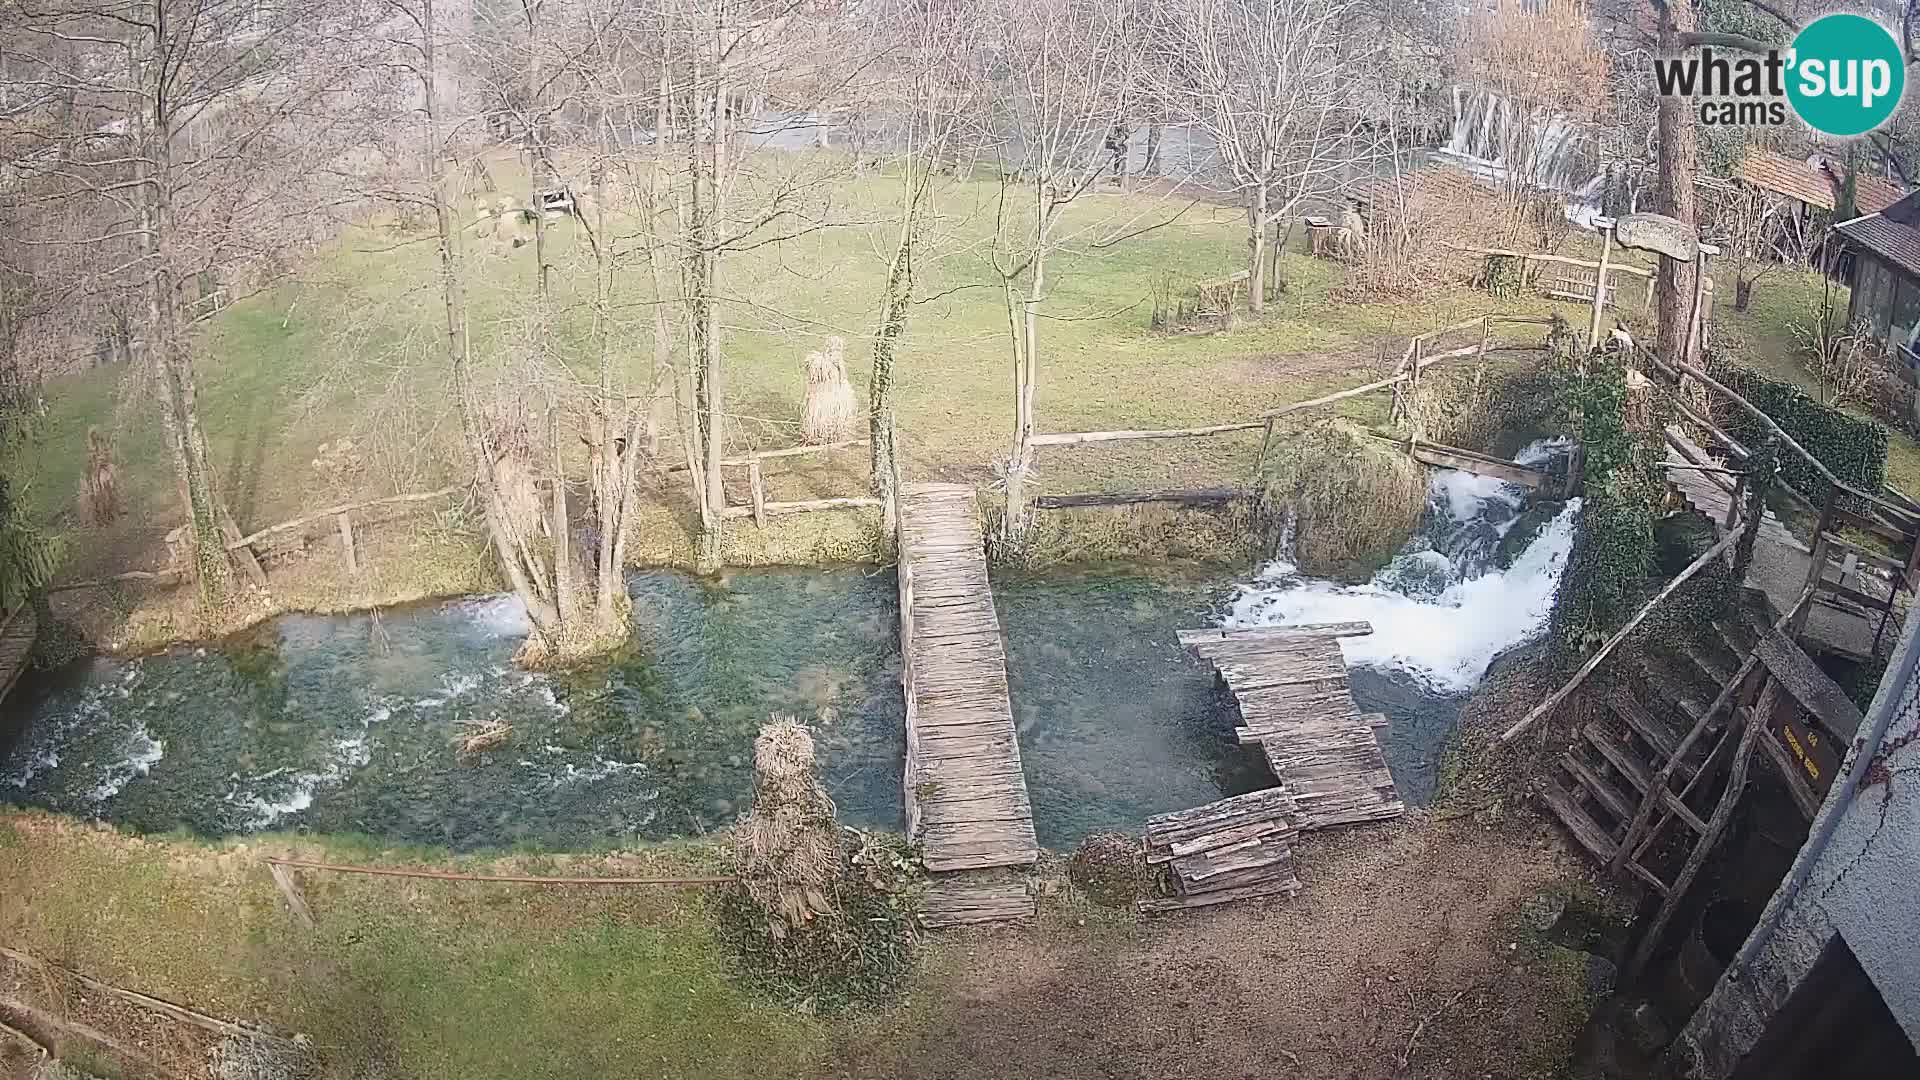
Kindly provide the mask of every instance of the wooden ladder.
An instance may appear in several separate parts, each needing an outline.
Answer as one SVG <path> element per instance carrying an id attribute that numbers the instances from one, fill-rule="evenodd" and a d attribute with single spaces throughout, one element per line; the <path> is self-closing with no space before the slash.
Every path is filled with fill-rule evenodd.
<path id="1" fill-rule="evenodd" d="M 1737 666 L 1720 658 L 1709 644 L 1686 643 L 1676 651 L 1721 690 L 1711 702 L 1701 705 L 1676 692 L 1648 694 L 1617 684 L 1600 700 L 1611 723 L 1595 720 L 1582 725 L 1543 793 L 1547 806 L 1587 851 L 1616 875 L 1631 874 L 1664 898 L 1683 890 L 1714 837 L 1713 817 L 1721 807 L 1701 804 L 1739 743 L 1740 726 L 1724 720 L 1751 687 L 1760 668 L 1757 633 L 1743 633 L 1721 622 L 1715 629 L 1729 656 L 1740 657 Z M 1679 875 L 1668 881 L 1650 860 L 1670 826 L 1677 821 L 1686 827 L 1689 856 Z"/>

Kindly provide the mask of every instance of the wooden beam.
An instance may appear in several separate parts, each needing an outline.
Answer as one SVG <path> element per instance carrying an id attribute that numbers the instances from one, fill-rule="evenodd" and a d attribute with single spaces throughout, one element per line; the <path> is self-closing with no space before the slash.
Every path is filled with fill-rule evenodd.
<path id="1" fill-rule="evenodd" d="M 1303 638 L 1365 636 L 1374 632 L 1371 623 L 1366 621 L 1238 628 L 1215 628 L 1177 631 L 1177 640 L 1183 647 L 1223 641 L 1283 641 Z"/>
<path id="2" fill-rule="evenodd" d="M 1443 243 L 1446 247 L 1470 253 L 1511 257 L 1544 262 L 1549 262 L 1591 269 L 1598 269 L 1602 264 L 1594 261 L 1540 252 L 1525 252 L 1508 249 L 1491 249 L 1448 243 Z M 1627 264 L 1614 263 L 1605 265 L 1609 272 L 1629 274 L 1651 280 L 1655 272 Z"/>
<path id="3" fill-rule="evenodd" d="M 1069 446 L 1104 442 L 1210 436 L 1217 434 L 1256 429 L 1265 426 L 1266 420 L 1254 420 L 1191 428 L 1105 431 L 1039 434 L 1029 438 L 1029 446 Z"/>
<path id="4" fill-rule="evenodd" d="M 766 517 L 833 509 L 882 508 L 884 503 L 879 498 L 870 496 L 839 497 L 790 502 L 766 501 L 763 510 Z M 752 506 L 730 506 L 721 512 L 724 518 L 738 518 L 751 516 L 754 511 Z"/>
<path id="5" fill-rule="evenodd" d="M 1739 539 L 1740 533 L 1731 533 L 1687 566 L 1642 607 L 1624 626 L 1608 639 L 1568 682 L 1499 736 L 1498 743 L 1508 744 L 1525 732 L 1535 722 L 1563 700 L 1586 679 L 1613 650 L 1649 613 L 1678 588 Z"/>
<path id="6" fill-rule="evenodd" d="M 1246 497 L 1246 491 L 1238 488 L 1205 488 L 1131 493 L 1097 493 L 1036 496 L 1030 504 L 1036 509 L 1058 509 L 1131 505 L 1149 503 L 1167 503 L 1181 505 L 1215 505 Z"/>
<path id="7" fill-rule="evenodd" d="M 1437 467 L 1453 469 L 1494 478 L 1536 491 L 1551 485 L 1556 478 L 1546 472 L 1473 452 L 1421 441 L 1413 447 L 1411 455 L 1415 460 Z"/>
<path id="8" fill-rule="evenodd" d="M 347 513 L 374 507 L 422 502 L 449 496 L 461 490 L 457 485 L 433 491 L 392 496 L 331 507 L 282 523 L 270 526 L 228 543 L 229 551 L 249 546 L 267 537 L 307 526 L 315 522 Z"/>
<path id="9" fill-rule="evenodd" d="M 756 526 L 765 527 L 767 501 L 762 466 L 760 460 L 756 459 L 749 463 L 748 474 L 752 516 Z"/>
<path id="10" fill-rule="evenodd" d="M 154 582 L 164 584 L 175 584 L 185 579 L 185 573 L 177 570 L 164 570 L 156 572 L 132 571 L 101 578 L 84 580 L 49 586 L 46 592 L 54 593 L 91 588 L 102 588 L 121 583 L 140 582 Z"/>

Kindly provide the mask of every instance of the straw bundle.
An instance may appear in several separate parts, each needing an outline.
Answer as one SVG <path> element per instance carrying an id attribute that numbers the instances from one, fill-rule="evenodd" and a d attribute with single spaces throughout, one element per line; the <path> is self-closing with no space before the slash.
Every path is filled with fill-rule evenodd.
<path id="1" fill-rule="evenodd" d="M 844 360 L 844 338 L 836 336 L 828 338 L 825 350 L 808 353 L 806 360 L 806 389 L 801 426 L 801 442 L 815 445 L 837 442 L 850 438 L 854 428 L 856 409 L 854 393 L 846 372 Z"/>
<path id="2" fill-rule="evenodd" d="M 769 931 L 776 940 L 834 910 L 827 896 L 842 864 L 834 805 L 820 785 L 814 773 L 814 745 L 810 733 L 792 718 L 776 716 L 762 728 L 755 742 L 756 788 L 751 811 L 743 829 L 744 864 L 740 878 L 749 895 L 769 916 Z"/>

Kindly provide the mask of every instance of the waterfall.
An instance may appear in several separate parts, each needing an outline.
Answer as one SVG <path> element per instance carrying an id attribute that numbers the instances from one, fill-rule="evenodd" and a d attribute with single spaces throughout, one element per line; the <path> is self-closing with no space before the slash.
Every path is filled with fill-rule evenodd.
<path id="1" fill-rule="evenodd" d="M 1363 585 L 1347 585 L 1303 576 L 1289 560 L 1275 560 L 1254 582 L 1241 586 L 1226 621 L 1229 626 L 1280 625 L 1368 620 L 1372 635 L 1341 639 L 1348 663 L 1406 675 L 1434 694 L 1456 694 L 1476 687 L 1496 655 L 1543 632 L 1572 542 L 1578 500 L 1527 511 L 1523 491 L 1504 482 L 1450 470 L 1437 470 L 1430 479 L 1428 508 L 1420 528 L 1391 563 Z M 1498 556 L 1510 531 L 1531 527 L 1540 529 L 1503 568 Z M 1521 463 L 1538 464 L 1571 445 L 1562 439 L 1535 443 L 1519 456 Z"/>
<path id="2" fill-rule="evenodd" d="M 1604 193 L 1605 175 L 1592 139 L 1580 126 L 1562 116 L 1532 117 L 1498 93 L 1454 87 L 1454 119 L 1449 142 L 1438 151 L 1475 175 L 1496 184 L 1505 183 L 1514 169 L 1521 169 L 1520 182 L 1568 196 L 1568 216 L 1577 221 L 1596 212 Z M 1507 161 L 1509 147 L 1520 149 L 1522 161 Z"/>

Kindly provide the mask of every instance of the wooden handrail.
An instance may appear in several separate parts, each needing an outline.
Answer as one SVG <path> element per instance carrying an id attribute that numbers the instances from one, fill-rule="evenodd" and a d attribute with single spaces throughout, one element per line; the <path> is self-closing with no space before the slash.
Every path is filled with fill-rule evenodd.
<path id="1" fill-rule="evenodd" d="M 1797 442 L 1763 410 L 1695 366 L 1677 361 L 1670 365 L 1650 355 L 1648 361 L 1675 376 L 1685 375 L 1698 379 L 1705 385 L 1726 397 L 1763 424 L 1771 433 L 1815 469 L 1836 488 L 1892 513 L 1897 519 L 1908 523 L 1909 529 L 1920 524 L 1920 515 L 1909 509 L 1861 491 L 1844 482 L 1823 463 Z"/>
<path id="2" fill-rule="evenodd" d="M 450 486 L 435 491 L 398 495 L 336 506 L 262 529 L 227 544 L 226 550 L 235 551 L 247 547 L 271 535 L 300 528 L 318 521 L 346 513 L 378 506 L 420 502 L 449 496 L 460 490 L 460 486 Z"/>
<path id="3" fill-rule="evenodd" d="M 1566 684 L 1535 707 L 1498 737 L 1498 742 L 1503 745 L 1510 743 L 1521 735 L 1534 723 L 1562 701 L 1585 680 L 1627 635 L 1658 605 L 1706 565 L 1739 540 L 1741 531 L 1733 531 L 1688 565 L 1639 610 L 1632 618 L 1609 638 Z"/>

